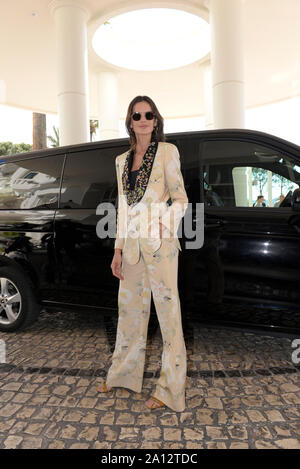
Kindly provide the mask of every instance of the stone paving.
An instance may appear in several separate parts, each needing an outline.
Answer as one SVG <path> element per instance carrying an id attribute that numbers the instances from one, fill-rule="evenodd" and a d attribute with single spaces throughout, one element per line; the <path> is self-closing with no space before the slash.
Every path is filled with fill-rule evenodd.
<path id="1" fill-rule="evenodd" d="M 235 330 L 223 330 L 206 327 L 189 317 L 185 322 L 185 338 L 188 356 L 188 370 L 185 412 L 179 413 L 168 408 L 151 410 L 144 406 L 160 373 L 162 345 L 161 335 L 155 315 L 150 319 L 143 390 L 138 394 L 124 388 L 116 388 L 108 395 L 96 393 L 96 385 L 105 378 L 114 347 L 117 320 L 116 313 L 48 312 L 43 311 L 38 321 L 24 332 L 0 333 L 0 338 L 6 342 L 6 364 L 0 364 L 0 448 L 30 448 L 177 449 L 300 448 L 300 366 L 292 362 L 292 338 L 274 337 Z"/>

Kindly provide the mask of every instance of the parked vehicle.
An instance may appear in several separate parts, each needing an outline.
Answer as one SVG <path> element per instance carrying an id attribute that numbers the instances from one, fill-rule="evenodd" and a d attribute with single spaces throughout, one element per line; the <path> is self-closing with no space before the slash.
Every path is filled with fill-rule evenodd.
<path id="1" fill-rule="evenodd" d="M 240 129 L 216 130 L 167 134 L 166 139 L 178 147 L 181 158 L 181 167 L 189 201 L 192 205 L 194 224 L 196 216 L 196 203 L 203 203 L 205 210 L 205 224 L 204 245 L 198 249 L 186 249 L 185 218 L 180 225 L 182 251 L 179 255 L 179 291 L 183 312 L 199 314 L 212 305 L 257 305 L 263 307 L 300 309 L 300 213 L 299 209 L 300 147 L 282 139 L 262 132 Z M 0 163 L 0 331 L 13 331 L 24 328 L 36 320 L 42 308 L 73 309 L 77 307 L 117 311 L 117 293 L 119 280 L 112 275 L 110 267 L 114 246 L 114 237 L 100 238 L 96 232 L 97 223 L 106 215 L 95 213 L 100 202 L 110 202 L 117 208 L 117 183 L 115 169 L 115 157 L 129 149 L 128 139 L 111 140 L 61 147 L 3 157 Z M 267 203 L 263 206 L 253 206 L 253 202 L 262 190 Z M 286 197 L 279 203 L 282 192 Z"/>

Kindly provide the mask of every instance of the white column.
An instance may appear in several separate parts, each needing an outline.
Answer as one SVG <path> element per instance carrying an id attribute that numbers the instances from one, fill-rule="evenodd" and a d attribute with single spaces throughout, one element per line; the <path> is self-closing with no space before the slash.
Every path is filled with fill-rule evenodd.
<path id="1" fill-rule="evenodd" d="M 249 207 L 252 207 L 253 205 L 253 197 L 252 184 L 253 180 L 252 175 L 252 167 L 248 167 L 248 185 L 249 203 Z"/>
<path id="2" fill-rule="evenodd" d="M 237 207 L 247 207 L 249 204 L 247 191 L 248 187 L 247 174 L 247 167 L 235 167 L 232 174 L 233 176 L 233 182 L 234 186 L 235 202 Z"/>
<path id="3" fill-rule="evenodd" d="M 118 91 L 118 80 L 116 75 L 114 72 L 106 71 L 102 71 L 98 73 L 98 105 L 99 127 L 99 139 L 101 140 L 119 138 L 119 114 Z"/>
<path id="4" fill-rule="evenodd" d="M 273 174 L 271 170 L 270 172 L 269 169 L 267 172 L 268 176 L 268 180 L 267 184 L 268 190 L 268 207 L 272 207 L 272 174 Z"/>
<path id="5" fill-rule="evenodd" d="M 83 3 L 77 0 L 54 0 L 48 5 L 54 18 L 55 24 L 57 55 L 57 87 L 60 141 L 60 146 L 87 142 L 90 140 L 89 127 L 89 104 L 88 81 L 88 65 L 87 34 L 86 27 L 89 16 L 89 12 L 85 7 Z"/>
<path id="6" fill-rule="evenodd" d="M 1 79 L 0 80 L 0 103 L 5 103 L 6 101 L 6 81 Z"/>
<path id="7" fill-rule="evenodd" d="M 210 0 L 209 5 L 210 13 L 211 35 L 211 53 L 213 93 L 214 124 L 215 128 L 243 128 L 245 125 L 245 104 L 244 91 L 245 85 L 244 78 L 243 45 L 243 23 L 242 0 Z"/>
<path id="8" fill-rule="evenodd" d="M 210 63 L 209 65 L 205 65 L 203 69 L 203 97 L 204 105 L 205 125 L 205 129 L 209 130 L 214 128 L 213 119 L 213 110 L 212 87 L 212 75 Z"/>

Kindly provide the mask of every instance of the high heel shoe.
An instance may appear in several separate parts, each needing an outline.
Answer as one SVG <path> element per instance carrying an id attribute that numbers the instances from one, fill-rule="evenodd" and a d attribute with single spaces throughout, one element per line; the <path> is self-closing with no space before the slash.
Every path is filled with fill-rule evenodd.
<path id="1" fill-rule="evenodd" d="M 105 382 L 100 384 L 101 386 L 102 384 L 102 389 L 104 390 L 99 390 L 98 386 L 97 385 L 96 390 L 100 393 L 105 393 L 110 392 L 114 389 L 112 388 L 108 389 L 108 388 Z"/>
<path id="2" fill-rule="evenodd" d="M 155 405 L 153 408 L 151 404 L 151 407 L 148 407 L 148 404 L 147 406 L 148 408 L 153 409 L 158 408 L 165 407 L 165 404 L 163 402 L 152 396 L 150 396 L 150 399 L 156 403 L 156 404 L 160 404 L 159 405 Z"/>

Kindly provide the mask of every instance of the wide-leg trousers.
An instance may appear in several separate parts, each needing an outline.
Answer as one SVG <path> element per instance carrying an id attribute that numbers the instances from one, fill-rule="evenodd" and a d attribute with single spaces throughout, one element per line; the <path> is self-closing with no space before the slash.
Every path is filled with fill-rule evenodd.
<path id="1" fill-rule="evenodd" d="M 122 267 L 124 280 L 120 280 L 118 296 L 118 320 L 116 342 L 111 365 L 108 372 L 106 380 L 107 385 L 113 387 L 124 387 L 140 393 L 142 388 L 146 349 L 148 324 L 150 315 L 151 297 L 151 291 L 161 331 L 163 344 L 161 372 L 155 390 L 151 394 L 172 409 L 180 412 L 185 409 L 186 362 L 186 348 L 183 335 L 180 300 L 178 290 L 178 257 L 179 251 L 174 238 L 163 238 L 160 248 L 153 253 L 145 250 L 140 243 L 140 258 L 136 264 L 129 264 L 122 258 Z"/>

